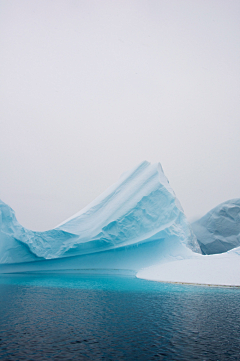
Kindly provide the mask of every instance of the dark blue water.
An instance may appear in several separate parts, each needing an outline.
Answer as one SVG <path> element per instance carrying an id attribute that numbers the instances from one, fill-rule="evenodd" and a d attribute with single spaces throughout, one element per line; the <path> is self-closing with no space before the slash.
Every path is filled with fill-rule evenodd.
<path id="1" fill-rule="evenodd" d="M 148 360 L 240 360 L 240 290 L 236 289 L 201 287 L 156 283 L 125 276 L 97 276 L 73 274 L 39 275 L 23 275 L 0 275 L 0 360 Z"/>

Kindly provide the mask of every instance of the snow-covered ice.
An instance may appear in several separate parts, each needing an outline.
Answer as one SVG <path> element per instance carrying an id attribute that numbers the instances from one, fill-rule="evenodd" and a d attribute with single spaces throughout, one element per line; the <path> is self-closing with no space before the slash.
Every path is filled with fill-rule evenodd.
<path id="1" fill-rule="evenodd" d="M 136 276 L 139 278 L 155 281 L 180 283 L 184 283 L 208 285 L 231 286 L 240 286 L 240 247 L 239 247 L 225 253 L 212 255 L 199 255 L 195 254 L 193 258 L 159 264 L 139 271 Z"/>
<path id="2" fill-rule="evenodd" d="M 151 164 L 145 161 L 132 170 L 123 174 L 118 181 L 95 200 L 82 210 L 52 230 L 44 232 L 35 232 L 22 227 L 18 222 L 12 209 L 4 203 L 0 202 L 0 272 L 35 271 L 61 269 L 127 269 L 137 271 L 142 268 L 161 262 L 192 257 L 195 254 L 191 251 L 200 252 L 198 243 L 190 228 L 181 206 L 169 184 L 160 164 Z"/>

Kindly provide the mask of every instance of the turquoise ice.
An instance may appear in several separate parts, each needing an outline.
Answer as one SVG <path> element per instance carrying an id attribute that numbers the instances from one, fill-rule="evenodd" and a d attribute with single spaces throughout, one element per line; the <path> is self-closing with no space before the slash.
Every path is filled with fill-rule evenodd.
<path id="1" fill-rule="evenodd" d="M 4 203 L 0 202 L 0 272 L 10 272 L 32 270 L 74 269 L 101 270 L 126 270 L 137 271 L 142 268 L 161 262 L 189 257 L 195 252 L 201 252 L 196 238 L 192 232 L 181 206 L 164 174 L 160 164 L 151 164 L 145 161 L 132 170 L 123 174 L 118 181 L 82 210 L 53 229 L 45 232 L 37 232 L 29 230 L 19 224 L 12 209 Z"/>

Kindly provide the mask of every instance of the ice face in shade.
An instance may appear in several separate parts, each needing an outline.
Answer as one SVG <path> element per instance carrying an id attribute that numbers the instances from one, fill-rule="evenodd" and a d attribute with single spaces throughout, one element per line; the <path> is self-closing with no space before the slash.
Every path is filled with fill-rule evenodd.
<path id="1" fill-rule="evenodd" d="M 192 224 L 192 228 L 197 238 L 203 254 L 213 254 L 222 253 L 232 249 L 233 248 L 240 246 L 240 199 L 233 199 L 225 202 L 219 205 L 210 211 L 203 217 Z"/>
<path id="2" fill-rule="evenodd" d="M 151 164 L 145 161 L 131 171 L 124 173 L 119 180 L 85 208 L 52 230 L 44 232 L 35 232 L 22 227 L 17 221 L 13 210 L 1 201 L 0 206 L 0 263 L 4 265 L 0 267 L 0 272 L 22 270 L 75 269 L 110 269 L 114 268 L 136 270 L 160 262 L 181 258 L 191 257 L 192 251 L 201 252 L 198 243 L 190 228 L 179 202 L 169 184 L 160 164 Z"/>

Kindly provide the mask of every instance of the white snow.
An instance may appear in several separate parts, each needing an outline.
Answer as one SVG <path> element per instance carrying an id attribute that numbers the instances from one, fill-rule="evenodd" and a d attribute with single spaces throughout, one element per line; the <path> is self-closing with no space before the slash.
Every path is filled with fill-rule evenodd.
<path id="1" fill-rule="evenodd" d="M 240 247 L 223 254 L 209 255 L 199 255 L 195 254 L 193 258 L 170 262 L 149 267 L 141 270 L 137 273 L 137 277 L 140 278 L 154 281 L 179 283 L 226 286 L 240 286 Z"/>

